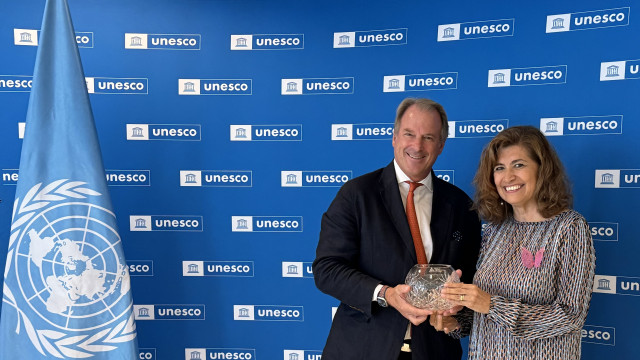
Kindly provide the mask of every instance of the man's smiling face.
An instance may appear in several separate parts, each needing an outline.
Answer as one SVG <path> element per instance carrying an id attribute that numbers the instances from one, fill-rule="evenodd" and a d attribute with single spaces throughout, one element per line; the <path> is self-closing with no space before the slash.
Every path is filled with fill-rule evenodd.
<path id="1" fill-rule="evenodd" d="M 435 161 L 442 151 L 444 146 L 444 142 L 441 138 L 441 131 L 442 127 L 440 115 L 434 110 L 425 111 L 415 105 L 411 105 L 405 112 L 401 118 L 398 130 L 394 132 L 392 143 L 394 150 L 395 159 L 402 171 L 413 181 L 419 181 L 427 177 Z"/>

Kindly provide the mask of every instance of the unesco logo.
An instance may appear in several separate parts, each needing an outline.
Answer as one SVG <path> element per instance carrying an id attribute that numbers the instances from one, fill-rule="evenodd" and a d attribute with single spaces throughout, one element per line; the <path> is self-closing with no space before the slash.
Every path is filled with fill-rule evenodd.
<path id="1" fill-rule="evenodd" d="M 300 216 L 232 216 L 232 232 L 303 232 L 303 218 Z"/>
<path id="2" fill-rule="evenodd" d="M 85 77 L 88 93 L 93 94 L 112 94 L 135 95 L 144 95 L 148 94 L 148 78 L 117 78 L 95 77 Z"/>
<path id="3" fill-rule="evenodd" d="M 567 65 L 558 65 L 556 66 L 549 66 L 522 68 L 500 69 L 489 70 L 488 77 L 488 87 L 498 87 L 521 86 L 537 85 L 558 84 L 566 83 Z"/>
<path id="4" fill-rule="evenodd" d="M 622 295 L 627 295 L 640 296 L 640 278 L 634 277 L 600 275 L 596 275 L 593 284 L 593 292 Z"/>
<path id="5" fill-rule="evenodd" d="M 440 90 L 444 90 L 457 89 L 458 72 L 447 72 L 445 73 L 411 74 L 407 75 L 399 75 L 383 76 L 383 92 L 396 92 L 417 91 Z"/>
<path id="6" fill-rule="evenodd" d="M 161 125 L 157 124 L 126 124 L 126 134 L 127 140 L 139 141 L 158 140 L 181 141 L 201 141 L 201 126 L 198 124 L 165 124 Z"/>
<path id="7" fill-rule="evenodd" d="M 590 229 L 592 237 L 594 241 L 618 241 L 618 229 L 619 225 L 618 223 L 604 222 L 589 222 Z"/>
<path id="8" fill-rule="evenodd" d="M 290 124 L 286 125 L 230 125 L 230 141 L 302 141 L 302 124 Z"/>
<path id="9" fill-rule="evenodd" d="M 320 360 L 322 357 L 322 351 L 316 350 L 284 350 L 284 360 Z"/>
<path id="10" fill-rule="evenodd" d="M 202 216 L 189 216 L 167 215 L 130 215 L 130 231 L 197 231 L 199 232 L 203 230 L 203 223 Z"/>
<path id="11" fill-rule="evenodd" d="M 245 321 L 304 321 L 304 306 L 274 305 L 234 305 L 234 320 Z"/>
<path id="12" fill-rule="evenodd" d="M 141 360 L 155 360 L 156 358 L 156 348 L 139 348 L 139 352 L 138 359 Z"/>
<path id="13" fill-rule="evenodd" d="M 170 305 L 164 304 L 158 304 L 154 305 L 133 305 L 135 320 L 205 320 L 205 305 L 193 304 Z"/>
<path id="14" fill-rule="evenodd" d="M 509 127 L 509 120 L 505 119 L 498 120 L 476 120 L 454 121 L 449 121 L 449 129 L 448 138 L 465 138 L 488 137 L 493 137 L 505 129 Z"/>
<path id="15" fill-rule="evenodd" d="M 30 92 L 32 86 L 33 80 L 33 76 L 13 75 L 0 75 L 0 92 Z"/>
<path id="16" fill-rule="evenodd" d="M 599 169 L 595 171 L 595 188 L 640 188 L 640 169 L 609 169 L 603 170 Z"/>
<path id="17" fill-rule="evenodd" d="M 634 277 L 611 276 L 601 275 L 595 275 L 594 282 L 593 292 L 624 295 L 640 296 L 640 278 Z"/>
<path id="18" fill-rule="evenodd" d="M 153 260 L 128 260 L 127 263 L 130 276 L 153 276 Z"/>
<path id="19" fill-rule="evenodd" d="M 185 360 L 209 360 L 223 359 L 246 360 L 251 360 L 255 359 L 255 349 L 231 348 L 185 348 Z"/>
<path id="20" fill-rule="evenodd" d="M 20 29 L 14 28 L 14 44 L 21 46 L 38 46 L 38 35 L 39 31 L 34 29 Z"/>
<path id="21" fill-rule="evenodd" d="M 253 261 L 182 261 L 183 272 L 183 276 L 188 277 L 212 276 L 233 277 L 254 277 L 254 265 Z"/>
<path id="22" fill-rule="evenodd" d="M 442 180 L 452 184 L 455 184 L 454 179 L 454 175 L 455 171 L 453 170 L 434 170 L 434 172 L 437 178 L 442 179 Z"/>
<path id="23" fill-rule="evenodd" d="M 93 43 L 95 42 L 93 41 L 94 37 L 93 32 L 76 32 L 75 34 L 76 42 L 79 48 L 92 48 L 94 47 Z"/>
<path id="24" fill-rule="evenodd" d="M 615 346 L 615 327 L 610 327 L 587 325 L 585 324 L 581 331 L 581 337 L 583 343 L 590 343 L 604 345 Z"/>
<path id="25" fill-rule="evenodd" d="M 23 46 L 38 46 L 38 37 L 39 31 L 34 29 L 18 29 L 14 28 L 14 45 Z M 78 48 L 93 48 L 93 32 L 75 32 L 75 37 Z"/>
<path id="26" fill-rule="evenodd" d="M 333 47 L 336 48 L 345 48 L 362 47 L 377 46 L 400 45 L 407 45 L 407 28 L 400 28 L 398 29 L 375 30 L 365 31 L 343 32 L 334 32 Z"/>
<path id="27" fill-rule="evenodd" d="M 94 36 L 93 32 L 76 32 L 75 34 L 76 42 L 79 48 L 92 48 L 94 47 L 93 42 L 94 44 Z"/>
<path id="28" fill-rule="evenodd" d="M 472 39 L 481 38 L 496 37 L 513 36 L 514 28 L 514 19 L 504 19 L 502 20 L 492 20 L 472 22 L 439 25 L 438 30 L 437 41 L 448 41 Z"/>
<path id="29" fill-rule="evenodd" d="M 176 50 L 200 50 L 201 38 L 201 34 L 154 34 L 132 33 L 125 33 L 125 49 L 153 49 Z"/>
<path id="30" fill-rule="evenodd" d="M 231 35 L 231 50 L 293 50 L 304 49 L 304 34 L 258 34 L 248 35 Z"/>
<path id="31" fill-rule="evenodd" d="M 113 186 L 150 186 L 150 170 L 109 170 L 105 169 L 106 178 L 108 185 Z"/>
<path id="32" fill-rule="evenodd" d="M 609 170 L 595 170 L 595 188 L 620 188 L 620 170 L 615 170 L 611 169 Z"/>
<path id="33" fill-rule="evenodd" d="M 616 276 L 595 275 L 594 282 L 593 292 L 605 293 L 616 294 L 617 280 Z"/>
<path id="34" fill-rule="evenodd" d="M 252 187 L 252 171 L 236 170 L 180 170 L 180 186 L 187 187 Z"/>
<path id="35" fill-rule="evenodd" d="M 281 187 L 339 187 L 348 181 L 353 177 L 352 171 L 281 171 Z"/>
<path id="36" fill-rule="evenodd" d="M 562 14 L 548 15 L 546 22 L 546 33 L 564 32 L 569 31 L 594 29 L 629 25 L 629 19 L 630 7 L 616 8 L 581 12 Z"/>
<path id="37" fill-rule="evenodd" d="M 310 278 L 313 278 L 312 262 L 286 262 L 282 261 L 282 277 Z"/>
<path id="38" fill-rule="evenodd" d="M 354 94 L 354 77 L 344 77 L 342 78 L 311 78 L 289 79 L 281 79 L 281 95 L 311 95 L 334 94 Z"/>
<path id="39" fill-rule="evenodd" d="M 600 81 L 624 80 L 627 79 L 636 79 L 640 78 L 640 60 L 624 60 L 626 61 L 603 62 L 601 63 L 600 76 Z"/>
<path id="40" fill-rule="evenodd" d="M 371 123 L 367 124 L 332 124 L 331 139 L 335 141 L 354 140 L 388 140 L 392 138 L 394 129 L 393 128 L 394 123 Z"/>
<path id="41" fill-rule="evenodd" d="M 580 135 L 595 135 L 618 134 L 622 134 L 622 127 L 623 115 L 609 115 L 607 116 L 591 116 L 575 117 L 553 118 L 540 118 L 540 130 L 547 136 Z"/>
<path id="42" fill-rule="evenodd" d="M 252 79 L 178 79 L 178 91 L 179 95 L 252 95 Z"/>
<path id="43" fill-rule="evenodd" d="M 17 185 L 17 183 L 19 176 L 19 169 L 2 169 L 2 185 Z"/>
<path id="44" fill-rule="evenodd" d="M 134 305 L 134 314 L 135 320 L 155 320 L 155 310 L 154 305 Z"/>

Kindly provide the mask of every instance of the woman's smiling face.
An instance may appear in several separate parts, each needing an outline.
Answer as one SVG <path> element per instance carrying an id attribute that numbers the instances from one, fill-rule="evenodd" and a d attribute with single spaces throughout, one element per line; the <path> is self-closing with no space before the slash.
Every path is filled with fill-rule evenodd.
<path id="1" fill-rule="evenodd" d="M 523 147 L 519 145 L 513 145 L 502 148 L 498 152 L 498 160 L 493 170 L 493 178 L 498 192 L 501 198 L 512 206 L 517 220 L 519 214 L 526 214 L 532 211 L 538 212 L 537 207 L 538 201 L 535 197 L 539 166 L 535 160 L 530 157 L 528 151 Z"/>

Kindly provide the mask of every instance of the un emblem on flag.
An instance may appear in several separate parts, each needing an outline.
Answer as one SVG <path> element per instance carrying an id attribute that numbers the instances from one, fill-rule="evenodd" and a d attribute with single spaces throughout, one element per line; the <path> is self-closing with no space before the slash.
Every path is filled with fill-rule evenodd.
<path id="1" fill-rule="evenodd" d="M 55 356 L 76 358 L 92 356 L 97 353 L 116 349 L 118 344 L 132 340 L 136 336 L 131 307 L 129 276 L 116 226 L 115 214 L 95 201 L 101 194 L 84 186 L 84 182 L 58 180 L 41 188 L 41 184 L 32 187 L 22 199 L 17 198 L 15 203 L 8 258 L 9 263 L 5 291 L 9 304 L 16 308 L 31 342 L 43 354 L 48 353 Z M 92 202 L 85 201 L 86 197 L 91 197 Z"/>

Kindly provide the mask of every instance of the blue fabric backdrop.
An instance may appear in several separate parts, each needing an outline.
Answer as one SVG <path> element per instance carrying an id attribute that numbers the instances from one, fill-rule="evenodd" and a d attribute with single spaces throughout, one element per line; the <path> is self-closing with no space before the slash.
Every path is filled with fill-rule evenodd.
<path id="1" fill-rule="evenodd" d="M 437 173 L 472 195 L 471 182 L 482 147 L 503 127 L 526 124 L 541 127 L 557 149 L 573 181 L 576 208 L 591 223 L 597 255 L 596 286 L 583 337 L 583 359 L 630 358 L 636 353 L 634 322 L 640 300 L 640 277 L 637 208 L 640 192 L 638 77 L 640 24 L 635 18 L 636 4 L 631 1 L 534 2 L 490 1 L 429 2 L 425 1 L 135 1 L 69 0 L 115 211 L 131 274 L 140 348 L 144 359 L 219 358 L 228 354 L 263 359 L 315 358 L 322 349 L 337 301 L 315 289 L 310 268 L 318 237 L 320 218 L 343 181 L 386 165 L 393 158 L 389 131 L 397 104 L 407 96 L 432 98 L 446 106 L 454 130 L 435 166 Z M 0 2 L 0 168 L 0 262 L 6 255 L 22 140 L 19 135 L 25 120 L 44 1 L 40 0 Z"/>

